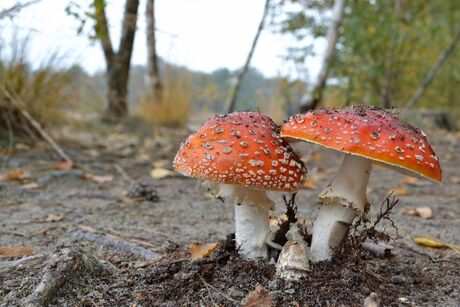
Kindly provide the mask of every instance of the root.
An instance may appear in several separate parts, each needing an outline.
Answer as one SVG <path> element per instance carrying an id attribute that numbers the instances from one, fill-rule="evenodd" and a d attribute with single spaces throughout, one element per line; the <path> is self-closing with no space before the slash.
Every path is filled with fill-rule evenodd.
<path id="1" fill-rule="evenodd" d="M 13 270 L 17 270 L 28 269 L 32 268 L 38 265 L 42 265 L 45 259 L 45 256 L 41 254 L 37 254 L 39 255 L 34 255 L 22 258 L 18 260 L 14 261 L 9 261 L 0 263 L 0 274 L 5 274 Z"/>
<path id="2" fill-rule="evenodd" d="M 283 200 L 286 206 L 286 213 L 287 219 L 278 222 L 279 228 L 274 237 L 273 242 L 274 242 L 282 246 L 288 241 L 286 235 L 290 228 L 291 223 L 294 224 L 298 221 L 296 216 L 297 212 L 297 206 L 295 202 L 296 193 L 293 193 L 289 200 L 283 194 Z"/>
<path id="3" fill-rule="evenodd" d="M 99 276 L 113 275 L 116 273 L 116 269 L 108 263 L 101 261 L 77 248 L 63 248 L 50 255 L 45 264 L 45 268 L 40 282 L 31 294 L 22 300 L 21 305 L 29 307 L 40 306 L 45 305 L 52 300 L 54 296 L 64 285 L 72 280 L 76 276 L 83 273 Z"/>
<path id="4" fill-rule="evenodd" d="M 386 242 L 400 238 L 399 232 L 394 222 L 391 218 L 391 215 L 394 214 L 393 210 L 398 203 L 399 203 L 399 199 L 395 198 L 397 197 L 391 193 L 384 199 L 381 205 L 379 213 L 376 217 L 374 222 L 367 220 L 362 220 L 364 229 L 357 237 L 360 241 L 362 243 L 368 239 L 369 239 L 375 242 L 380 241 Z M 392 237 L 386 233 L 382 230 L 377 230 L 376 226 L 377 226 L 383 221 L 388 221 L 393 229 L 395 230 L 397 236 Z"/>

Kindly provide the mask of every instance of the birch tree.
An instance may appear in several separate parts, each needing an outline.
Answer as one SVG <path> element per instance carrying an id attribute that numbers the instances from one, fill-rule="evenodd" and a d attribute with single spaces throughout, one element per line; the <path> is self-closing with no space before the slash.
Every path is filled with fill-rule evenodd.
<path id="1" fill-rule="evenodd" d="M 156 47 L 156 34 L 155 7 L 155 0 L 146 0 L 146 15 L 147 27 L 146 31 L 147 41 L 147 59 L 149 82 L 149 88 L 151 92 L 151 98 L 153 102 L 158 102 L 162 100 L 163 92 L 163 86 L 161 81 L 158 61 L 158 57 Z"/>
<path id="2" fill-rule="evenodd" d="M 409 108 L 413 106 L 418 102 L 425 92 L 435 77 L 437 73 L 443 64 L 453 52 L 455 48 L 458 44 L 460 40 L 460 29 L 447 47 L 447 48 L 442 51 L 438 57 L 437 60 L 425 76 L 417 90 L 415 94 L 405 103 L 404 107 Z"/>
<path id="3" fill-rule="evenodd" d="M 108 22 L 106 14 L 106 0 L 94 0 L 94 14 L 96 23 L 95 28 L 96 35 L 102 47 L 106 63 L 107 85 L 107 102 L 104 117 L 108 120 L 112 120 L 116 121 L 124 117 L 128 114 L 128 82 L 133 45 L 136 29 L 138 8 L 139 4 L 139 0 L 126 0 L 122 24 L 121 36 L 117 52 L 115 51 L 111 40 Z"/>
<path id="4" fill-rule="evenodd" d="M 230 113 L 235 110 L 236 102 L 243 78 L 246 73 L 248 69 L 254 52 L 260 35 L 264 27 L 266 18 L 268 13 L 270 4 L 270 0 L 266 0 L 262 17 L 257 30 L 256 34 L 254 38 L 249 52 L 244 65 L 239 72 L 237 76 L 235 85 L 232 91 L 231 97 L 226 108 L 226 112 Z"/>
<path id="5" fill-rule="evenodd" d="M 342 25 L 343 21 L 345 5 L 346 0 L 335 0 L 333 10 L 332 22 L 328 30 L 326 38 L 327 40 L 327 45 L 322 59 L 320 71 L 306 100 L 300 107 L 301 112 L 305 112 L 309 110 L 314 109 L 319 105 L 322 99 L 324 90 L 331 66 L 332 61 L 336 52 L 336 47 L 340 32 L 340 26 Z"/>

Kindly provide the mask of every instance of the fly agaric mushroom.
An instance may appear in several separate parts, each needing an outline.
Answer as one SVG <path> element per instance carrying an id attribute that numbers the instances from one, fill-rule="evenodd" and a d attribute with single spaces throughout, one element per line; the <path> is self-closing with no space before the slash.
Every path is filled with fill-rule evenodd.
<path id="1" fill-rule="evenodd" d="M 305 179 L 306 169 L 303 164 L 286 141 L 279 137 L 279 127 L 268 117 L 262 114 L 254 112 L 235 112 L 230 114 L 214 116 L 203 125 L 182 144 L 173 162 L 174 168 L 184 175 L 206 180 L 211 190 L 216 197 L 233 197 L 235 204 L 235 239 L 241 254 L 247 258 L 267 258 L 267 243 L 269 232 L 269 210 L 273 208 L 274 204 L 266 195 L 267 190 L 290 192 L 298 191 Z"/>
<path id="2" fill-rule="evenodd" d="M 333 255 L 334 250 L 339 247 L 350 225 L 358 213 L 365 214 L 369 209 L 366 194 L 367 185 L 373 161 L 412 176 L 421 176 L 437 183 L 441 182 L 442 172 L 438 159 L 430 145 L 424 132 L 400 120 L 395 112 L 389 112 L 379 108 L 361 106 L 341 109 L 323 109 L 293 116 L 284 124 L 281 130 L 281 136 L 293 140 L 300 140 L 321 145 L 329 149 L 333 149 L 344 153 L 344 160 L 337 174 L 330 184 L 320 193 L 319 198 L 322 206 L 313 227 L 313 236 L 310 251 L 310 260 L 315 261 L 329 260 Z"/>

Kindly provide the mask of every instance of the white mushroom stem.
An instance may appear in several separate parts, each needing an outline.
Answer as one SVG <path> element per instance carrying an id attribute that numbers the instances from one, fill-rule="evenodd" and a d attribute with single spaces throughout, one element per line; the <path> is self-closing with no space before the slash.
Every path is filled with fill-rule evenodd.
<path id="1" fill-rule="evenodd" d="M 242 256 L 248 259 L 254 259 L 259 258 L 268 259 L 268 250 L 266 242 L 269 237 L 269 210 L 273 208 L 274 204 L 272 200 L 268 198 L 265 191 L 256 190 L 236 185 L 219 184 L 219 191 L 217 196 L 226 197 L 233 197 L 235 205 L 235 236 L 236 246 Z"/>
<path id="2" fill-rule="evenodd" d="M 323 204 L 315 221 L 313 227 L 313 233 L 312 242 L 310 250 L 310 259 L 314 262 L 329 260 L 331 259 L 336 249 L 339 248 L 350 226 L 357 214 L 365 212 L 367 203 L 366 190 L 372 166 L 372 161 L 368 159 L 358 156 L 349 154 L 345 154 L 343 162 L 339 171 L 336 176 L 327 188 L 322 191 L 319 196 L 320 200 Z"/>

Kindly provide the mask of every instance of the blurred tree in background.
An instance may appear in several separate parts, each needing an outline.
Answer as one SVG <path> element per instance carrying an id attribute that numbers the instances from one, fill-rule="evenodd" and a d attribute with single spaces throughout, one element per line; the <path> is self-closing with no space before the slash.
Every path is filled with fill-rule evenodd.
<path id="1" fill-rule="evenodd" d="M 437 58 L 449 45 L 460 30 L 460 2 L 455 0 L 437 1 L 420 0 L 416 1 L 395 0 L 389 1 L 377 0 L 371 1 L 351 0 L 347 2 L 341 37 L 338 39 L 337 52 L 332 64 L 332 73 L 323 105 L 366 104 L 379 105 L 386 108 L 395 106 L 400 107 L 413 96 L 427 73 L 436 62 Z M 282 1 L 277 25 L 282 33 L 290 34 L 298 40 L 299 45 L 291 49 L 291 58 L 299 65 L 308 65 L 308 57 L 311 53 L 311 45 L 304 43 L 306 37 L 324 37 L 324 28 L 328 21 L 324 16 L 329 16 L 333 1 L 324 1 Z M 421 106 L 438 108 L 456 106 L 458 96 L 456 92 L 460 79 L 460 64 L 459 49 L 454 49 L 419 102 Z"/>
<path id="2" fill-rule="evenodd" d="M 46 127 L 48 123 L 59 122 L 59 118 L 92 119 L 102 116 L 118 121 L 130 114 L 151 124 L 177 126 L 200 121 L 212 114 L 226 112 L 225 103 L 231 101 L 237 110 L 260 110 L 279 120 L 299 111 L 300 106 L 313 97 L 320 106 L 341 106 L 355 104 L 368 104 L 400 108 L 413 104 L 417 108 L 429 108 L 460 113 L 458 88 L 460 83 L 460 48 L 456 46 L 460 38 L 460 2 L 456 0 L 435 1 L 421 0 L 344 0 L 343 21 L 336 23 L 335 50 L 328 58 L 326 50 L 332 50 L 325 43 L 334 21 L 333 7 L 339 0 L 268 0 L 253 41 L 257 42 L 258 33 L 263 29 L 292 39 L 284 56 L 286 67 L 295 67 L 288 73 L 268 78 L 249 64 L 255 44 L 251 47 L 244 69 L 219 68 L 209 73 L 189 69 L 166 61 L 156 53 L 155 0 L 145 0 L 146 15 L 138 17 L 139 0 L 125 0 L 120 39 L 116 47 L 110 37 L 110 22 L 118 22 L 106 14 L 108 2 L 104 0 L 68 1 L 67 14 L 80 21 L 79 33 L 84 33 L 101 45 L 106 63 L 107 70 L 89 74 L 76 64 L 69 68 L 54 61 L 39 67 L 29 54 L 26 40 L 0 45 L 0 88 L 3 94 L 0 98 L 0 106 L 9 117 L 0 118 L 0 127 L 10 129 L 13 123 L 21 123 L 21 128 L 28 127 L 17 119 L 18 107 L 23 108 Z M 146 30 L 147 66 L 130 65 L 135 33 L 139 30 Z M 0 17 L 9 17 L 1 20 L 13 20 L 16 14 L 36 1 L 23 1 L 9 7 L 0 7 Z M 318 74 L 311 68 L 321 62 L 328 64 L 326 74 Z M 145 18 L 146 29 L 137 29 L 138 18 Z M 18 98 L 22 102 L 13 106 L 9 96 Z M 320 95 L 313 94 L 316 88 L 320 90 Z"/>
<path id="3" fill-rule="evenodd" d="M 88 20 L 93 21 L 92 31 L 90 37 L 100 42 L 106 63 L 107 91 L 107 102 L 104 117 L 111 121 L 116 121 L 128 115 L 128 85 L 134 39 L 136 30 L 138 15 L 139 0 L 126 0 L 122 24 L 120 41 L 117 51 L 113 46 L 109 29 L 109 23 L 106 12 L 106 8 L 107 4 L 105 0 L 92 0 L 89 10 L 84 8 L 78 3 L 74 1 L 70 1 L 66 9 L 67 13 L 82 22 L 78 32 L 83 32 L 84 27 Z"/>

